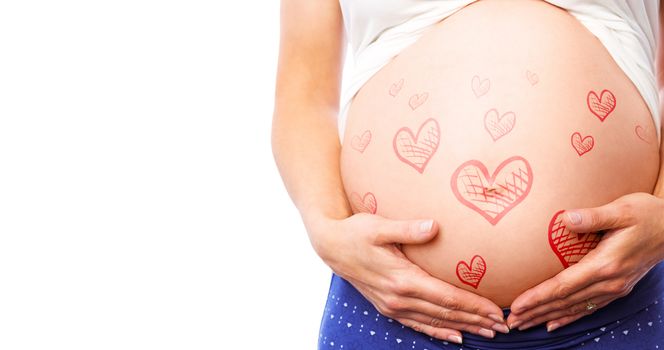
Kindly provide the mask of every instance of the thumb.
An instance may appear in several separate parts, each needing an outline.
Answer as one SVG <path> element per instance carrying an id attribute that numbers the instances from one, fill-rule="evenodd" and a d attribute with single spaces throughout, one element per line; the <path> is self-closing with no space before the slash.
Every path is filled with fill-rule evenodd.
<path id="1" fill-rule="evenodd" d="M 434 220 L 392 220 L 381 218 L 377 218 L 378 221 L 374 227 L 375 244 L 392 244 L 396 243 L 403 244 L 420 244 L 428 242 L 436 236 L 438 232 L 438 226 Z"/>
<path id="2" fill-rule="evenodd" d="M 581 233 L 593 232 L 622 227 L 625 218 L 619 209 L 619 204 L 612 202 L 605 205 L 593 208 L 578 209 L 566 210 L 562 218 L 563 223 L 570 231 Z"/>

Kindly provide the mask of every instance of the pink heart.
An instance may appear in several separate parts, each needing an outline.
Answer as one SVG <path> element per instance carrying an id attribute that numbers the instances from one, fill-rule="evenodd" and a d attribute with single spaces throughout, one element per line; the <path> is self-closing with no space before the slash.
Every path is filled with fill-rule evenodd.
<path id="1" fill-rule="evenodd" d="M 459 261 L 456 268 L 456 272 L 457 276 L 462 283 L 469 285 L 476 289 L 477 289 L 482 279 L 486 272 L 486 263 L 484 259 L 479 255 L 475 255 L 471 260 L 469 264 L 463 261 Z"/>
<path id="2" fill-rule="evenodd" d="M 489 91 L 490 87 L 490 80 L 488 79 L 483 79 L 482 81 L 478 75 L 472 77 L 471 86 L 473 91 L 476 97 L 480 98 L 479 97 L 485 94 Z"/>
<path id="3" fill-rule="evenodd" d="M 539 78 L 537 74 L 527 70 L 526 74 L 527 78 L 527 79 L 530 83 L 530 84 L 534 86 L 535 85 L 539 82 Z"/>
<path id="4" fill-rule="evenodd" d="M 561 216 L 565 210 L 559 210 L 551 219 L 548 230 L 549 243 L 554 252 L 561 262 L 564 267 L 566 268 L 580 261 L 588 252 L 596 247 L 601 239 L 601 235 L 597 233 L 575 233 L 570 231 L 563 225 Z"/>
<path id="5" fill-rule="evenodd" d="M 361 153 L 363 153 L 366 148 L 370 142 L 372 137 L 371 131 L 367 130 L 366 129 L 361 136 L 357 136 L 357 135 L 352 138 L 351 143 L 352 148 L 353 148 Z"/>
<path id="6" fill-rule="evenodd" d="M 649 129 L 640 125 L 637 125 L 635 128 L 635 132 L 637 136 L 638 137 L 645 142 L 649 144 L 650 144 L 649 137 L 649 133 L 650 135 Z"/>
<path id="7" fill-rule="evenodd" d="M 430 118 L 421 125 L 416 135 L 407 127 L 403 127 L 396 132 L 393 141 L 393 148 L 398 158 L 403 162 L 409 165 L 422 174 L 426 166 L 436 151 L 440 141 L 440 130 L 438 122 L 434 119 Z"/>
<path id="8" fill-rule="evenodd" d="M 424 92 L 426 93 L 412 95 L 409 101 L 409 106 L 410 106 L 412 110 L 414 110 L 421 106 L 421 105 L 425 103 L 428 98 L 428 93 Z"/>
<path id="9" fill-rule="evenodd" d="M 608 90 L 603 90 L 598 98 L 597 94 L 593 91 L 590 91 L 587 96 L 587 104 L 591 112 L 596 116 L 603 122 L 608 116 L 616 107 L 616 99 L 612 92 Z"/>
<path id="10" fill-rule="evenodd" d="M 594 138 L 591 136 L 582 137 L 579 132 L 574 132 L 571 137 L 571 144 L 578 154 L 580 156 L 590 151 L 594 146 Z"/>
<path id="11" fill-rule="evenodd" d="M 490 109 L 485 115 L 484 120 L 484 124 L 485 128 L 489 133 L 494 141 L 496 141 L 503 136 L 510 132 L 514 127 L 516 120 L 516 115 L 512 112 L 506 112 L 501 117 L 496 109 Z"/>
<path id="12" fill-rule="evenodd" d="M 404 83 L 404 79 L 403 78 L 398 81 L 390 86 L 389 93 L 391 96 L 396 97 L 396 95 L 400 92 L 402 88 Z"/>
<path id="13" fill-rule="evenodd" d="M 351 195 L 351 203 L 356 210 L 356 212 L 367 213 L 372 214 L 376 214 L 377 210 L 377 201 L 375 197 L 371 192 L 367 192 L 364 196 L 360 196 L 358 193 L 354 192 Z"/>
<path id="14" fill-rule="evenodd" d="M 532 170 L 528 162 L 523 157 L 513 156 L 502 162 L 490 177 L 486 166 L 478 160 L 470 160 L 460 165 L 453 174 L 451 180 L 452 191 L 461 203 L 478 213 L 493 225 L 497 224 L 510 210 L 523 201 L 528 194 L 532 186 L 533 178 Z"/>

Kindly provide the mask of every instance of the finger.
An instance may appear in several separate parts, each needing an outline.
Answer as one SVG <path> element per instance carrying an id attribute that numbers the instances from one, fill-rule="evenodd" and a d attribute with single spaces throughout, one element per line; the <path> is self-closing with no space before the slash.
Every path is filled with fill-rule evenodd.
<path id="1" fill-rule="evenodd" d="M 523 293 L 514 300 L 511 306 L 511 311 L 516 314 L 522 314 L 536 306 L 545 304 L 557 299 L 564 299 L 596 282 L 599 278 L 596 273 L 597 267 L 591 262 L 582 260 L 578 263 L 573 265 L 562 271 L 558 274 Z"/>
<path id="2" fill-rule="evenodd" d="M 438 226 L 434 220 L 411 220 L 407 221 L 391 220 L 379 217 L 374 217 L 374 242 L 377 244 L 392 244 L 396 243 L 405 244 L 420 244 L 428 242 L 435 237 L 438 232 Z"/>
<path id="3" fill-rule="evenodd" d="M 412 285 L 417 287 L 411 290 L 409 296 L 425 300 L 429 302 L 447 309 L 462 311 L 467 313 L 486 317 L 496 322 L 500 322 L 504 323 L 502 309 L 489 300 L 476 294 L 461 289 L 437 279 L 423 272 L 412 275 Z"/>
<path id="4" fill-rule="evenodd" d="M 623 294 L 623 290 L 618 290 L 614 281 L 602 281 L 591 285 L 586 288 L 580 290 L 566 298 L 553 300 L 544 304 L 535 307 L 526 311 L 521 314 L 510 315 L 507 322 L 512 325 L 524 324 L 530 320 L 540 316 L 546 314 L 559 310 L 567 309 L 573 305 L 578 304 L 599 296 L 609 294 L 620 296 Z"/>
<path id="5" fill-rule="evenodd" d="M 562 218 L 563 224 L 571 231 L 580 233 L 589 232 L 593 232 L 610 229 L 623 227 L 627 225 L 627 221 L 631 216 L 631 208 L 623 201 L 615 201 L 605 205 L 593 208 L 566 210 Z"/>
<path id="6" fill-rule="evenodd" d="M 461 344 L 462 342 L 462 334 L 458 331 L 453 329 L 441 328 L 433 327 L 423 323 L 408 319 L 401 318 L 396 320 L 404 325 L 411 328 L 416 331 L 426 334 L 431 337 L 452 342 L 454 343 Z"/>
<path id="7" fill-rule="evenodd" d="M 431 321 L 429 324 L 436 327 L 447 327 L 462 330 L 467 330 L 485 336 L 488 332 L 478 333 L 480 329 L 499 331 L 508 334 L 509 330 L 505 324 L 493 320 L 482 316 L 461 311 L 448 309 L 428 302 L 424 300 L 411 298 L 408 302 L 411 315 L 419 315 L 423 318 L 415 318 L 415 316 L 410 316 L 409 318 L 423 322 L 427 320 Z M 472 326 L 472 328 L 457 328 L 461 324 Z M 445 322 L 444 326 L 438 324 Z"/>
<path id="8" fill-rule="evenodd" d="M 494 330 L 485 328 L 475 325 L 456 322 L 452 321 L 429 317 L 419 313 L 406 312 L 401 316 L 403 318 L 415 321 L 422 324 L 437 328 L 444 328 L 457 330 L 475 334 L 489 339 L 493 339 L 496 333 Z"/>
<path id="9" fill-rule="evenodd" d="M 616 298 L 615 296 L 605 296 L 607 295 L 591 300 L 597 306 L 590 310 L 586 309 L 590 300 L 575 304 L 566 309 L 553 311 L 553 312 L 540 316 L 518 327 L 519 330 L 525 330 L 533 326 L 541 324 L 545 322 L 570 316 L 581 315 L 581 316 L 588 315 L 603 307 Z"/>

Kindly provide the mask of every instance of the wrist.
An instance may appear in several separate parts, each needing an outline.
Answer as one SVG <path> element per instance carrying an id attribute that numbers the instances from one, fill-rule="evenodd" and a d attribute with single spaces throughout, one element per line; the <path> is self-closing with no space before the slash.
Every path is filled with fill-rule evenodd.
<path id="1" fill-rule="evenodd" d="M 322 211 L 310 211 L 305 213 L 301 213 L 302 219 L 310 241 L 310 243 L 316 253 L 326 264 L 330 265 L 329 260 L 333 254 L 330 254 L 335 251 L 334 244 L 334 240 L 336 228 L 340 221 L 344 219 L 327 213 Z"/>

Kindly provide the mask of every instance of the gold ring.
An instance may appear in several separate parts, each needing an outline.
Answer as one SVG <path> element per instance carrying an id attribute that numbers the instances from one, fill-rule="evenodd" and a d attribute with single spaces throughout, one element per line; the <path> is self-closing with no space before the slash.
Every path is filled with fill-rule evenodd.
<path id="1" fill-rule="evenodd" d="M 597 304 L 593 303 L 588 300 L 586 302 L 586 310 L 588 311 L 592 311 L 597 308 Z"/>

